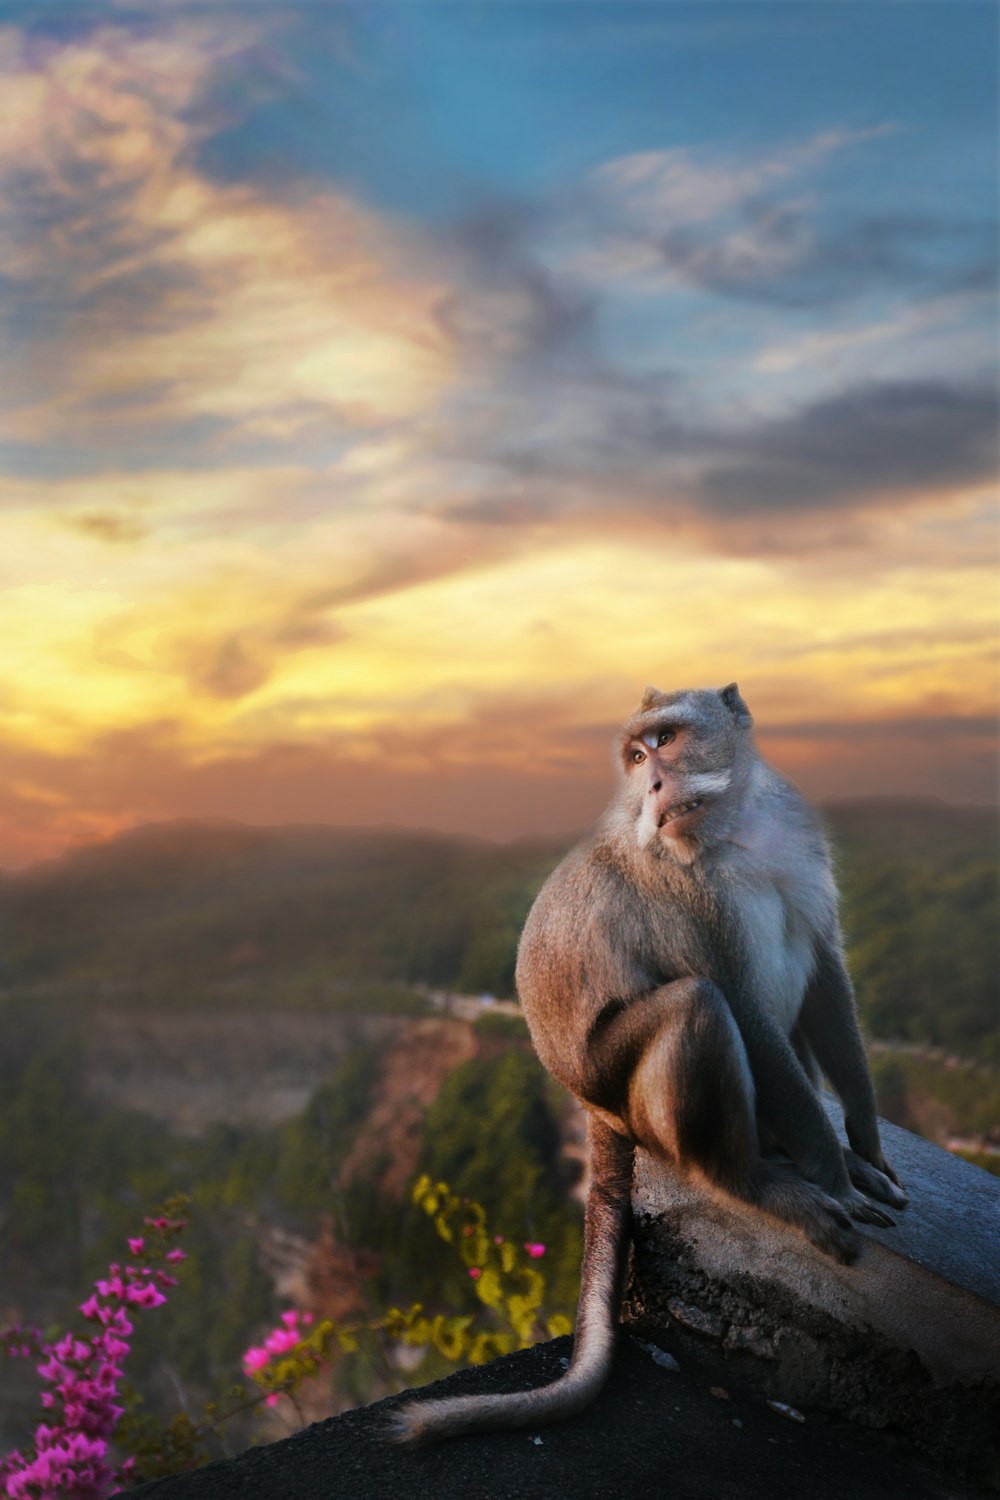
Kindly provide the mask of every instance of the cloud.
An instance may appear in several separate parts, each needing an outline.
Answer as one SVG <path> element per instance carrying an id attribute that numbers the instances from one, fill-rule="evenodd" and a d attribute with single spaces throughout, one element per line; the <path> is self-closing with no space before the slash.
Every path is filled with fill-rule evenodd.
<path id="1" fill-rule="evenodd" d="M 996 283 L 996 246 L 989 220 L 888 211 L 832 214 L 821 188 L 823 169 L 842 152 L 898 135 L 899 127 L 891 122 L 859 130 L 832 129 L 778 150 L 729 153 L 687 147 L 641 153 L 612 161 L 597 170 L 575 204 L 576 226 L 562 225 L 551 233 L 560 265 L 592 286 L 623 285 L 651 297 L 688 290 L 790 308 L 810 308 L 859 299 L 877 287 L 899 290 L 903 285 L 940 292 Z"/>
<path id="2" fill-rule="evenodd" d="M 332 187 L 278 200 L 247 184 L 216 183 L 198 170 L 196 149 L 206 124 L 195 107 L 221 66 L 258 41 L 261 21 L 195 20 L 182 12 L 148 29 L 108 24 L 83 39 L 32 41 L 9 28 L 4 34 L 5 104 L 0 139 L 0 271 L 17 290 L 12 328 L 24 351 L 18 393 L 8 397 L 7 434 L 31 442 L 69 436 L 107 443 L 115 433 L 202 421 L 241 431 L 287 436 L 314 411 L 346 429 L 408 418 L 432 403 L 451 376 L 452 356 L 437 313 L 443 293 L 405 233 Z"/>
<path id="3" fill-rule="evenodd" d="M 855 719 L 851 721 L 812 719 L 793 721 L 767 727 L 767 738 L 771 741 L 790 739 L 827 743 L 837 741 L 851 743 L 878 740 L 933 741 L 937 742 L 980 741 L 987 747 L 1000 747 L 1000 722 L 995 714 L 946 714 L 935 708 L 925 714 L 911 714 L 873 720 Z"/>
<path id="4" fill-rule="evenodd" d="M 255 658 L 251 651 L 237 638 L 230 638 L 220 645 L 197 677 L 198 684 L 212 696 L 223 699 L 234 699 L 246 696 L 268 679 L 269 671 L 263 662 Z"/>
<path id="5" fill-rule="evenodd" d="M 772 512 L 807 512 L 814 509 L 859 508 L 888 499 L 938 492 L 943 485 L 962 487 L 989 480 L 996 472 L 997 396 L 994 388 L 958 388 L 927 382 L 874 384 L 818 401 L 785 418 L 760 424 L 743 436 L 728 434 L 720 444 L 733 450 L 727 462 L 709 467 L 697 483 L 699 497 L 709 512 L 721 517 Z"/>
<path id="6" fill-rule="evenodd" d="M 967 373 L 970 366 L 988 368 L 996 349 L 985 333 L 995 305 L 995 285 L 988 290 L 970 290 L 921 302 L 909 302 L 888 317 L 822 327 L 803 333 L 795 332 L 764 344 L 752 357 L 752 369 L 765 375 L 782 375 L 794 370 L 807 375 L 815 370 L 834 370 L 841 381 L 859 382 L 867 371 L 871 375 L 873 362 L 885 363 L 898 376 L 908 363 L 911 374 L 915 357 L 921 364 L 936 365 L 939 377 L 945 365 L 954 364 Z"/>
<path id="7" fill-rule="evenodd" d="M 448 272 L 450 289 L 439 305 L 439 317 L 448 335 L 457 341 L 467 358 L 478 364 L 484 358 L 503 363 L 546 365 L 558 359 L 586 357 L 594 336 L 595 296 L 570 278 L 550 271 L 539 260 L 537 249 L 552 211 L 521 199 L 490 200 L 436 238 L 436 247 Z"/>
<path id="8" fill-rule="evenodd" d="M 455 417 L 456 455 L 479 456 L 480 482 L 473 494 L 455 496 L 453 485 L 443 484 L 434 508 L 443 517 L 488 528 L 567 525 L 600 529 L 640 521 L 728 550 L 799 553 L 818 542 L 837 543 L 830 526 L 849 519 L 864 527 L 878 515 L 940 506 L 943 493 L 959 494 L 990 485 L 996 475 L 997 396 L 993 384 L 955 384 L 941 379 L 862 381 L 836 394 L 799 402 L 778 415 L 728 419 L 694 410 L 674 380 L 625 378 L 592 362 L 588 374 L 549 380 L 542 391 L 527 379 L 505 388 L 489 412 Z M 449 462 L 438 419 L 437 442 L 441 464 Z M 857 547 L 858 532 L 843 538 Z"/>
<path id="9" fill-rule="evenodd" d="M 181 727 L 166 720 L 126 733 L 106 736 L 83 753 L 62 757 L 4 747 L 0 752 L 0 809 L 17 835 L 4 846 L 7 867 L 56 854 L 70 841 L 88 841 L 136 824 L 172 817 L 230 817 L 261 823 L 295 822 L 433 829 L 500 840 L 574 833 L 591 825 L 612 793 L 610 746 L 616 720 L 580 722 L 579 692 L 552 690 L 544 695 L 510 695 L 444 730 L 407 729 L 414 753 L 400 756 L 398 726 L 392 720 L 381 735 L 316 744 L 275 743 L 251 749 L 221 748 L 211 757 L 189 755 Z M 983 717 L 959 715 L 937 719 L 916 716 L 872 718 L 858 725 L 822 720 L 767 724 L 760 740 L 770 759 L 797 778 L 811 797 L 932 793 L 988 803 L 995 794 L 996 726 Z"/>
<path id="10" fill-rule="evenodd" d="M 702 149 L 680 148 L 643 152 L 616 159 L 597 169 L 592 176 L 598 192 L 605 194 L 632 221 L 654 235 L 663 230 L 706 223 L 759 198 L 776 185 L 822 165 L 828 157 L 847 148 L 895 134 L 899 126 L 888 122 L 862 130 L 832 129 L 770 154 L 758 152 L 727 156 Z"/>
<path id="11" fill-rule="evenodd" d="M 64 514 L 59 518 L 65 526 L 82 534 L 112 545 L 132 544 L 141 541 L 150 534 L 150 528 L 137 516 L 112 511 L 88 511 L 75 514 Z"/>

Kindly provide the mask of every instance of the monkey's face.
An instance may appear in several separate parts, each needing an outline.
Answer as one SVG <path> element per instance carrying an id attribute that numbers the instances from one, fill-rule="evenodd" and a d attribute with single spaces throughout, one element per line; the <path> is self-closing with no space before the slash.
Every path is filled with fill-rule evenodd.
<path id="1" fill-rule="evenodd" d="M 727 819 L 719 816 L 742 776 L 749 742 L 748 730 L 752 720 L 735 686 L 718 691 L 708 690 L 663 694 L 648 688 L 639 709 L 623 728 L 620 745 L 625 801 L 634 822 L 639 847 L 673 853 L 686 861 L 692 855 L 692 845 L 708 841 Z"/>

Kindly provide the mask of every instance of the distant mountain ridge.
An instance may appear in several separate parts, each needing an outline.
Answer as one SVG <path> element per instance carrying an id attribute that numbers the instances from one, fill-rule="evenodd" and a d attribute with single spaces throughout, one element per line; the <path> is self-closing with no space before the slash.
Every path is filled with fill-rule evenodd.
<path id="1" fill-rule="evenodd" d="M 0 869 L 0 878 L 17 886 L 69 868 L 99 867 L 144 851 L 180 858 L 199 845 L 208 857 L 229 855 L 249 846 L 277 849 L 292 843 L 348 851 L 381 845 L 489 851 L 567 850 L 585 830 L 536 839 L 526 837 L 503 841 L 391 825 L 361 826 L 318 823 L 255 824 L 227 818 L 177 818 L 139 824 L 108 837 L 71 847 L 61 854 L 15 870 Z M 876 833 L 914 835 L 918 829 L 926 831 L 917 841 L 921 843 L 938 831 L 966 835 L 972 841 L 996 852 L 1000 821 L 1000 806 L 954 802 L 931 796 L 870 796 L 833 800 L 818 807 L 833 837 L 874 824 Z"/>
<path id="2" fill-rule="evenodd" d="M 153 992 L 168 1006 L 197 1003 L 201 990 L 238 989 L 267 1004 L 338 1009 L 338 994 L 365 985 L 419 985 L 511 995 L 517 937 L 535 892 L 574 838 L 523 840 L 507 844 L 402 829 L 180 821 L 142 826 L 4 878 L 0 885 L 0 987 L 34 986 L 124 996 L 130 1004 Z M 979 1039 L 996 1031 L 997 810 L 924 799 L 865 798 L 821 809 L 834 842 L 853 966 L 873 1033 L 947 1045 L 981 1056 Z"/>
<path id="3" fill-rule="evenodd" d="M 289 825 L 259 827 L 232 822 L 178 821 L 139 827 L 5 877 L 0 888 L 0 921 L 4 933 L 1 982 L 12 984 L 59 978 L 141 979 L 189 974 L 203 978 L 225 974 L 242 953 L 258 964 L 284 969 L 320 969 L 330 977 L 453 982 L 464 950 L 483 926 L 494 931 L 498 914 L 522 918 L 533 890 L 567 844 L 522 842 L 507 846 L 408 830 Z"/>

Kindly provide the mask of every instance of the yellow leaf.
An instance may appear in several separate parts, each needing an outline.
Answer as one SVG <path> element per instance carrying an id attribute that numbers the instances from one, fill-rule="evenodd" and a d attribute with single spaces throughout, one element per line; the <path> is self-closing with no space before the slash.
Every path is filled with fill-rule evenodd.
<path id="1" fill-rule="evenodd" d="M 447 1242 L 452 1242 L 453 1238 L 453 1234 L 451 1229 L 444 1214 L 438 1214 L 434 1220 L 435 1229 L 441 1238 Z"/>
<path id="2" fill-rule="evenodd" d="M 467 1345 L 466 1330 L 472 1321 L 470 1317 L 447 1318 L 443 1315 L 436 1317 L 431 1329 L 431 1340 L 438 1351 L 448 1359 L 455 1361 L 463 1357 Z"/>
<path id="3" fill-rule="evenodd" d="M 487 1306 L 498 1310 L 503 1304 L 503 1288 L 499 1274 L 494 1268 L 486 1268 L 475 1283 L 478 1298 Z"/>

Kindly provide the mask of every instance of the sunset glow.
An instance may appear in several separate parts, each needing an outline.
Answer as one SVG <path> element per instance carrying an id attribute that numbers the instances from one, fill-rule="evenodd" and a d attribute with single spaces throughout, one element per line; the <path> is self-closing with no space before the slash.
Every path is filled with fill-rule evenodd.
<path id="1" fill-rule="evenodd" d="M 996 11 L 990 6 L 782 6 L 480 5 L 98 6 L 0 5 L 0 340 L 2 842 L 0 866 L 20 865 L 142 821 L 189 816 L 432 827 L 502 838 L 582 827 L 603 805 L 612 731 L 650 681 L 665 689 L 740 681 L 768 755 L 816 797 L 910 792 L 985 803 L 996 796 L 998 533 L 996 521 Z M 903 59 L 890 78 L 864 60 L 882 48 Z"/>

